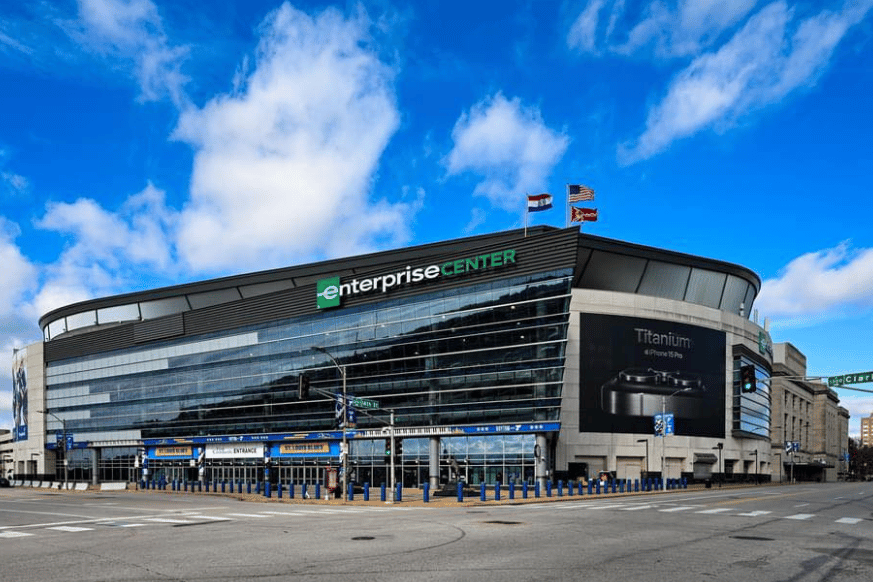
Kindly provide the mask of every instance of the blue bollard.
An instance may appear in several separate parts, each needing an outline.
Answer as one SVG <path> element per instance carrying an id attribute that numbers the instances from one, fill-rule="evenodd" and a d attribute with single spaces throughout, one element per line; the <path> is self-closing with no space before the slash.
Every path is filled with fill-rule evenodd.
<path id="1" fill-rule="evenodd" d="M 635 479 L 634 482 L 634 492 L 639 492 L 639 479 Z"/>
<path id="2" fill-rule="evenodd" d="M 601 494 L 601 487 L 599 479 L 597 482 L 596 480 L 595 486 L 596 494 Z"/>
<path id="3" fill-rule="evenodd" d="M 622 480 L 619 486 L 619 491 L 620 493 L 624 493 L 625 492 L 625 488 L 626 480 Z"/>
<path id="4" fill-rule="evenodd" d="M 538 480 L 535 484 L 535 498 L 540 498 L 541 492 L 540 482 Z"/>
<path id="5" fill-rule="evenodd" d="M 557 484 L 557 496 L 562 498 L 563 494 L 563 481 L 559 480 Z"/>
<path id="6" fill-rule="evenodd" d="M 221 492 L 224 493 L 226 492 L 227 485 L 227 481 L 226 480 L 221 482 Z M 232 484 L 231 487 L 232 489 Z"/>
<path id="7" fill-rule="evenodd" d="M 486 486 L 484 482 L 483 481 L 480 485 L 480 501 L 486 501 Z"/>
<path id="8" fill-rule="evenodd" d="M 458 502 L 462 502 L 463 500 L 463 483 L 459 481 L 457 484 L 457 498 Z"/>
<path id="9" fill-rule="evenodd" d="M 188 483 L 189 482 L 185 481 L 183 487 L 183 491 L 187 492 L 188 490 Z"/>
<path id="10" fill-rule="evenodd" d="M 515 484 L 513 480 L 509 485 L 509 498 L 510 500 L 514 500 L 515 496 Z"/>
<path id="11" fill-rule="evenodd" d="M 203 489 L 203 484 L 202 480 L 197 482 L 198 486 L 198 492 L 202 493 Z"/>
<path id="12" fill-rule="evenodd" d="M 616 493 L 617 491 L 617 484 L 616 480 L 613 480 L 611 486 L 612 493 Z"/>
<path id="13" fill-rule="evenodd" d="M 242 494 L 243 483 L 241 479 L 239 482 L 238 480 L 238 493 Z"/>
<path id="14" fill-rule="evenodd" d="M 256 483 L 255 493 L 256 495 L 260 495 L 261 491 L 261 483 L 262 482 L 258 481 Z"/>
<path id="15" fill-rule="evenodd" d="M 572 481 L 568 481 L 567 485 L 568 495 L 569 496 L 573 496 L 574 494 L 574 485 Z"/>
<path id="16" fill-rule="evenodd" d="M 350 502 L 354 500 L 354 484 L 352 483 L 348 483 L 347 490 L 347 498 Z"/>
<path id="17" fill-rule="evenodd" d="M 386 502 L 386 483 L 382 482 L 380 487 L 381 491 L 381 496 L 380 498 L 382 502 Z"/>
<path id="18" fill-rule="evenodd" d="M 552 491 L 552 483 L 549 479 L 549 481 L 546 481 L 546 497 L 551 497 Z"/>
<path id="19" fill-rule="evenodd" d="M 524 481 L 522 485 L 522 498 L 527 500 L 528 496 L 528 482 Z"/>
<path id="20" fill-rule="evenodd" d="M 590 495 L 594 494 L 593 493 L 594 482 L 590 480 L 588 482 L 588 494 Z"/>
<path id="21" fill-rule="evenodd" d="M 295 486 L 293 480 L 289 485 L 288 491 L 289 493 L 289 499 L 293 499 L 295 494 Z"/>
<path id="22" fill-rule="evenodd" d="M 687 478 L 683 478 L 682 481 L 682 487 L 683 489 L 687 489 Z"/>
<path id="23" fill-rule="evenodd" d="M 364 485 L 363 493 L 364 497 L 364 501 L 369 501 L 370 496 L 369 491 L 370 487 L 369 482 L 365 482 Z"/>
<path id="24" fill-rule="evenodd" d="M 429 500 L 429 483 L 425 482 L 423 486 L 423 502 L 428 504 Z"/>
<path id="25" fill-rule="evenodd" d="M 277 497 L 278 499 L 282 499 L 282 495 L 283 489 L 281 481 L 277 484 Z"/>
<path id="26" fill-rule="evenodd" d="M 171 489 L 172 491 L 176 491 L 177 489 L 177 480 L 175 479 L 174 478 L 171 484 Z"/>
<path id="27" fill-rule="evenodd" d="M 267 498 L 271 498 L 271 482 L 268 480 L 264 482 L 264 496 Z"/>
<path id="28" fill-rule="evenodd" d="M 218 488 L 218 484 L 219 484 L 218 480 L 214 480 L 213 483 L 213 492 L 217 492 Z"/>
<path id="29" fill-rule="evenodd" d="M 315 485 L 315 498 L 320 500 L 321 496 L 321 483 L 317 482 Z"/>
<path id="30" fill-rule="evenodd" d="M 301 484 L 301 498 L 305 500 L 307 497 L 307 482 L 306 484 L 305 482 Z"/>
<path id="31" fill-rule="evenodd" d="M 402 501 L 402 483 L 397 483 L 396 486 L 396 495 L 395 499 L 398 503 Z"/>
<path id="32" fill-rule="evenodd" d="M 501 497 L 501 484 L 499 481 L 495 483 L 494 493 L 495 497 L 495 501 L 500 501 Z"/>
<path id="33" fill-rule="evenodd" d="M 578 495 L 581 496 L 584 494 L 584 489 L 583 482 L 580 480 L 578 483 Z"/>

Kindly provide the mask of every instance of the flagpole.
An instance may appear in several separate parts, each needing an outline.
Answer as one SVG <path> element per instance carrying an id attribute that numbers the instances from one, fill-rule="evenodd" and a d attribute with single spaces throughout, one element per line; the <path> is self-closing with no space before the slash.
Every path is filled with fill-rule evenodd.
<path id="1" fill-rule="evenodd" d="M 566 199 L 565 214 L 565 228 L 568 228 L 570 223 L 569 220 L 570 205 L 569 196 L 569 183 L 566 183 L 565 186 Z"/>
<path id="2" fill-rule="evenodd" d="M 524 238 L 528 237 L 527 236 L 528 216 L 529 212 L 528 205 L 528 195 L 526 192 L 523 199 L 524 203 Z"/>

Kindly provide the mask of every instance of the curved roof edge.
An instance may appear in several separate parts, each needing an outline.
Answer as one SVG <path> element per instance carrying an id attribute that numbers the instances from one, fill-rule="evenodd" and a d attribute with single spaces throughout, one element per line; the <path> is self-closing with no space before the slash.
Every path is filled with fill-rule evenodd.
<path id="1" fill-rule="evenodd" d="M 525 229 L 517 229 L 341 258 L 211 279 L 87 300 L 54 309 L 41 317 L 38 323 L 44 334 L 47 326 L 60 319 L 96 310 L 170 299 L 184 299 L 190 311 L 192 297 L 202 294 L 228 292 L 232 294 L 227 301 L 245 298 L 244 291 L 249 290 L 253 296 L 276 289 L 270 285 L 284 284 L 286 288 L 309 284 L 326 273 L 367 271 L 379 266 L 418 259 L 442 253 L 449 249 L 455 251 L 495 244 L 567 230 L 576 230 L 580 249 L 600 250 L 628 256 L 705 269 L 740 277 L 754 287 L 756 295 L 760 289 L 761 281 L 757 274 L 747 268 L 731 263 L 643 245 L 580 233 L 576 226 L 565 229 L 549 226 L 536 226 Z M 579 253 L 577 270 L 582 269 L 583 253 Z M 86 327 L 92 329 L 118 323 L 107 323 Z"/>

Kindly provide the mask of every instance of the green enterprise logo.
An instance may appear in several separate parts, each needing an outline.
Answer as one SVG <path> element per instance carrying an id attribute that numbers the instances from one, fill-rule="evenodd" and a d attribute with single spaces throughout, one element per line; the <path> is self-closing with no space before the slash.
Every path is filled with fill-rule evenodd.
<path id="1" fill-rule="evenodd" d="M 317 297 L 317 308 L 323 308 L 339 307 L 340 303 L 340 277 L 336 276 L 320 280 L 316 283 Z"/>

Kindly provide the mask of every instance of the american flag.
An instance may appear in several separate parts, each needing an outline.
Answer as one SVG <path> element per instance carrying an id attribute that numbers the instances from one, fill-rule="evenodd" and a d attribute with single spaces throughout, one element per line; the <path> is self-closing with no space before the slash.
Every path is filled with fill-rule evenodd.
<path id="1" fill-rule="evenodd" d="M 568 185 L 568 201 L 572 203 L 589 200 L 593 200 L 595 194 L 593 189 L 583 185 Z"/>

